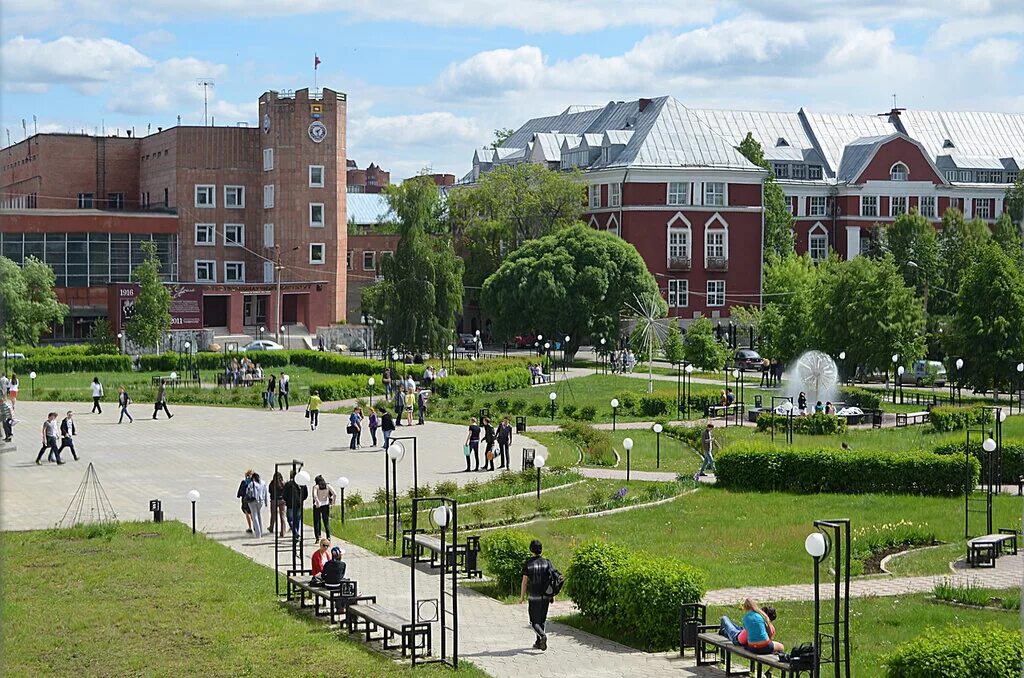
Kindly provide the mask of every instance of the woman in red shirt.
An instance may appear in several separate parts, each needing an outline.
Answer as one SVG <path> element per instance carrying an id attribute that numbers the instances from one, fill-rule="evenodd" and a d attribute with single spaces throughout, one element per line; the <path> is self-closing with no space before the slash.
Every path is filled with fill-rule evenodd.
<path id="1" fill-rule="evenodd" d="M 316 577 L 320 575 L 324 565 L 331 559 L 330 550 L 331 543 L 329 539 L 324 538 L 320 540 L 320 546 L 318 550 L 313 553 L 311 570 L 312 576 Z"/>

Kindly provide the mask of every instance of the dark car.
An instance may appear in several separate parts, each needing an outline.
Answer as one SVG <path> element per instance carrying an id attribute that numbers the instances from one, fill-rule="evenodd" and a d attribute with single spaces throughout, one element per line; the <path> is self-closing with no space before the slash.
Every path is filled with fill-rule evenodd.
<path id="1" fill-rule="evenodd" d="M 472 334 L 459 334 L 459 347 L 465 350 L 475 351 L 476 347 L 476 337 Z"/>
<path id="2" fill-rule="evenodd" d="M 741 349 L 736 352 L 734 359 L 736 368 L 744 370 L 760 370 L 762 365 L 762 358 L 757 351 L 750 349 Z"/>

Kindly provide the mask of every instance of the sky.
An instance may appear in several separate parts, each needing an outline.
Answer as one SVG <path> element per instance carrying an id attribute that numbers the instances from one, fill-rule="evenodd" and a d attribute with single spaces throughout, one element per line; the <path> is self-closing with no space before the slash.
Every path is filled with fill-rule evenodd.
<path id="1" fill-rule="evenodd" d="M 321 58 L 317 83 L 348 94 L 348 157 L 364 167 L 373 161 L 392 173 L 393 182 L 428 169 L 462 176 L 469 170 L 474 149 L 491 143 L 496 128 L 515 128 L 530 117 L 557 114 L 567 106 L 668 95 L 691 107 L 828 112 L 880 113 L 896 104 L 913 109 L 1024 112 L 1024 0 L 478 0 L 5 0 L 0 6 L 0 120 L 13 143 L 23 139 L 23 119 L 29 132 L 134 131 L 140 136 L 160 125 L 203 124 L 203 80 L 210 80 L 209 112 L 216 124 L 257 123 L 257 101 L 262 91 L 312 88 L 314 52 Z"/>

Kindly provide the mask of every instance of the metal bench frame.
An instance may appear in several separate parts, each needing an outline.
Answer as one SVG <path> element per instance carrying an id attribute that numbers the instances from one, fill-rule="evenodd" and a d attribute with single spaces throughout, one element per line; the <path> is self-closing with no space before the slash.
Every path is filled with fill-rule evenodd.
<path id="1" fill-rule="evenodd" d="M 343 580 L 338 587 L 320 587 L 312 585 L 301 579 L 299 575 L 310 575 L 311 571 L 307 570 L 288 570 L 286 580 L 286 600 L 290 601 L 295 599 L 297 594 L 301 610 L 307 607 L 306 603 L 307 595 L 313 602 L 313 608 L 315 616 L 329 616 L 330 624 L 338 623 L 339 616 L 346 615 L 349 606 L 358 602 L 376 602 L 376 596 L 357 596 L 358 584 L 353 580 Z M 328 605 L 328 612 L 321 611 L 321 601 L 326 601 Z"/>
<path id="2" fill-rule="evenodd" d="M 374 613 L 365 606 L 354 604 L 347 609 L 346 620 L 348 634 L 359 633 L 364 634 L 367 644 L 372 640 L 380 640 L 384 650 L 401 649 L 403 658 L 411 655 L 425 657 L 432 655 L 432 633 L 431 624 L 426 622 L 411 622 L 401 615 L 387 610 L 391 614 L 404 622 L 399 625 L 389 624 L 374 616 Z M 393 641 L 396 636 L 400 638 L 400 643 L 396 644 Z M 374 637 L 374 633 L 380 631 L 380 637 Z"/>
<path id="3" fill-rule="evenodd" d="M 462 574 L 468 578 L 482 578 L 482 571 L 479 567 L 479 559 L 480 545 L 478 536 L 468 536 L 464 544 L 449 546 L 447 556 L 447 565 L 460 570 Z M 440 568 L 441 550 L 432 544 L 426 544 L 415 541 L 415 537 L 419 535 L 427 536 L 424 529 L 405 529 L 403 533 L 401 557 L 414 557 L 414 563 L 429 562 L 431 568 Z M 426 551 L 430 552 L 429 559 L 424 556 Z"/>

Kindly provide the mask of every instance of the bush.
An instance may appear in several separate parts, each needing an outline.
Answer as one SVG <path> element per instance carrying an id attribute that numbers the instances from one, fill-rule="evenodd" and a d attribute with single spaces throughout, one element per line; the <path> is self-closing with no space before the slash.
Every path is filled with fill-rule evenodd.
<path id="1" fill-rule="evenodd" d="M 321 398 L 326 401 L 339 400 L 344 400 L 361 396 L 366 394 L 367 390 L 366 382 L 364 376 L 347 376 L 326 380 L 314 381 L 309 384 L 309 391 L 317 390 Z"/>
<path id="2" fill-rule="evenodd" d="M 595 463 L 610 465 L 614 463 L 613 445 L 611 436 L 608 432 L 583 423 L 573 422 L 567 422 L 561 426 L 559 434 L 566 438 L 583 449 L 584 455 Z"/>
<path id="3" fill-rule="evenodd" d="M 596 417 L 596 409 L 592 406 L 585 406 L 579 409 L 579 419 L 586 421 L 593 421 Z"/>
<path id="4" fill-rule="evenodd" d="M 435 493 L 439 496 L 451 498 L 455 496 L 458 491 L 458 486 L 456 482 L 452 481 L 443 481 L 438 483 L 437 483 L 434 489 Z"/>
<path id="5" fill-rule="evenodd" d="M 987 413 L 981 405 L 971 407 L 939 406 L 931 408 L 929 421 L 933 430 L 937 432 L 946 432 L 965 429 L 974 424 L 983 422 L 988 417 Z"/>
<path id="6" fill-rule="evenodd" d="M 65 374 L 75 372 L 129 372 L 133 369 L 131 356 L 103 354 L 97 355 L 76 352 L 74 353 L 40 353 L 36 355 L 26 355 L 25 359 L 9 360 L 9 370 L 23 375 L 23 384 L 28 384 L 27 376 L 32 370 L 42 374 Z M 22 392 L 28 391 L 23 386 Z"/>
<path id="7" fill-rule="evenodd" d="M 706 591 L 704 574 L 676 559 L 653 557 L 643 552 L 633 552 L 623 547 L 599 542 L 582 544 L 576 549 L 566 574 L 567 593 L 585 617 L 611 628 L 628 629 L 639 642 L 651 650 L 663 650 L 678 646 L 679 611 L 683 604 L 698 602 Z"/>
<path id="8" fill-rule="evenodd" d="M 626 391 L 618 394 L 616 398 L 618 399 L 620 406 L 620 410 L 624 413 L 630 413 L 636 405 L 636 395 L 632 392 Z"/>
<path id="9" fill-rule="evenodd" d="M 872 410 L 877 410 L 881 408 L 882 397 L 880 393 L 866 389 L 857 387 L 846 387 L 841 392 L 846 406 L 856 406 L 865 411 Z"/>
<path id="10" fill-rule="evenodd" d="M 352 357 L 327 352 L 313 351 L 267 351 L 266 354 L 289 353 L 291 364 L 307 367 L 319 373 L 345 375 L 372 375 L 381 374 L 386 365 L 383 361 Z M 261 359 L 261 364 L 272 364 Z"/>
<path id="11" fill-rule="evenodd" d="M 352 509 L 362 504 L 363 503 L 363 499 L 359 491 L 355 491 L 350 493 L 346 493 L 345 500 L 345 504 L 347 508 Z"/>
<path id="12" fill-rule="evenodd" d="M 577 406 L 572 404 L 567 404 L 561 407 L 561 412 L 565 418 L 573 418 L 577 411 Z"/>
<path id="13" fill-rule="evenodd" d="M 529 545 L 531 540 L 530 536 L 519 530 L 504 529 L 484 534 L 480 541 L 481 551 L 487 571 L 494 579 L 500 591 L 512 594 L 518 591 L 523 564 L 530 556 Z"/>
<path id="14" fill-rule="evenodd" d="M 639 408 L 639 413 L 644 416 L 651 417 L 655 417 L 667 415 L 675 409 L 675 398 L 653 394 L 645 394 L 640 397 Z"/>
<path id="15" fill-rule="evenodd" d="M 504 397 L 499 397 L 495 399 L 495 408 L 503 414 L 508 412 L 510 404 L 508 398 Z"/>
<path id="16" fill-rule="evenodd" d="M 848 428 L 846 419 L 833 415 L 828 415 L 821 412 L 806 416 L 793 416 L 793 429 L 795 434 L 820 435 L 836 435 L 846 433 Z M 786 430 L 788 417 L 763 411 L 758 417 L 757 422 L 757 431 L 762 432 L 770 430 L 774 420 L 775 430 Z"/>
<path id="17" fill-rule="evenodd" d="M 976 459 L 971 458 L 969 470 L 962 457 L 922 452 L 901 452 L 897 454 L 882 452 L 861 452 L 836 449 L 792 449 L 754 443 L 745 445 L 737 444 L 723 452 L 717 460 L 717 482 L 719 486 L 748 491 L 787 491 L 799 493 L 902 493 L 929 495 L 953 496 L 963 493 L 969 472 L 971 487 L 977 482 L 980 467 Z"/>
<path id="18" fill-rule="evenodd" d="M 887 678 L 929 678 L 937 675 L 946 678 L 1016 678 L 1020 677 L 1024 650 L 1019 632 L 1005 629 L 995 624 L 990 624 L 984 627 L 961 625 L 950 625 L 941 629 L 930 629 L 910 642 L 900 646 L 887 660 Z"/>
<path id="19" fill-rule="evenodd" d="M 1004 443 L 1002 447 L 1001 484 L 1016 484 L 1019 478 L 1024 476 L 1024 443 Z M 966 443 L 945 443 L 932 448 L 934 453 L 942 455 L 956 455 L 963 456 Z M 981 442 L 972 442 L 971 449 L 972 455 L 980 461 L 983 453 Z"/>
<path id="20" fill-rule="evenodd" d="M 699 426 L 682 426 L 664 425 L 664 432 L 669 436 L 683 441 L 695 448 L 699 450 L 703 433 L 706 428 Z"/>
<path id="21" fill-rule="evenodd" d="M 531 403 L 528 408 L 528 412 L 529 416 L 534 417 L 542 417 L 545 413 L 545 408 L 542 404 L 538 403 Z"/>
<path id="22" fill-rule="evenodd" d="M 473 393 L 503 391 L 529 387 L 533 379 L 527 369 L 518 367 L 499 371 L 485 372 L 465 376 L 455 375 L 435 380 L 432 386 L 432 392 L 444 397 Z"/>
<path id="23" fill-rule="evenodd" d="M 511 402 L 511 411 L 517 414 L 521 414 L 526 411 L 527 405 L 526 399 L 517 398 Z"/>

